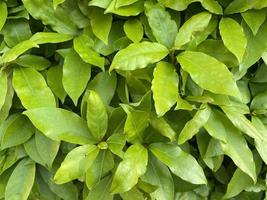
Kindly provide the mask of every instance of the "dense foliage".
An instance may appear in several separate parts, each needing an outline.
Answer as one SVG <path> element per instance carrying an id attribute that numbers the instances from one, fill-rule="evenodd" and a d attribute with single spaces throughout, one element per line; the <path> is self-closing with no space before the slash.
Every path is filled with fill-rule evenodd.
<path id="1" fill-rule="evenodd" d="M 267 0 L 90 0 L 0 0 L 0 171 L 0 199 L 11 200 L 79 200 L 159 200 L 246 199 L 257 200 L 265 198 L 267 163 L 267 36 Z"/>

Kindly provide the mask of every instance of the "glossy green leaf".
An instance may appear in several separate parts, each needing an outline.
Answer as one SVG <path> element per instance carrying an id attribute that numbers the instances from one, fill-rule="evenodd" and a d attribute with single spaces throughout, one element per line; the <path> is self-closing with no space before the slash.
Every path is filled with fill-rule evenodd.
<path id="1" fill-rule="evenodd" d="M 251 10 L 241 13 L 242 16 L 245 21 L 248 25 L 252 31 L 254 35 L 256 35 L 260 27 L 264 22 L 266 18 L 266 14 L 263 9 L 259 11 L 257 10 Z"/>
<path id="2" fill-rule="evenodd" d="M 117 7 L 116 2 L 117 1 L 111 1 L 111 2 L 107 8 L 105 12 L 108 13 L 113 13 L 117 15 L 124 16 L 136 16 L 141 13 L 144 9 L 143 1 L 137 1 L 137 2 L 127 6 Z"/>
<path id="3" fill-rule="evenodd" d="M 35 177 L 35 163 L 29 159 L 24 159 L 18 164 L 12 173 L 8 181 L 5 193 L 5 199 L 8 200 L 27 200 L 33 185 Z"/>
<path id="4" fill-rule="evenodd" d="M 4 149 L 10 147 L 16 146 L 25 142 L 34 134 L 34 128 L 26 116 L 22 115 L 15 115 L 14 117 L 10 118 L 10 120 L 4 122 L 1 127 L 0 129 L 1 141 L 1 149 Z"/>
<path id="5" fill-rule="evenodd" d="M 47 25 L 51 26 L 54 30 L 60 33 L 65 34 L 75 35 L 77 30 L 77 28 L 73 22 L 71 20 L 69 13 L 68 13 L 62 8 L 58 7 L 58 9 L 54 10 L 53 6 L 53 2 L 49 0 L 50 1 L 42 0 L 23 0 L 23 3 L 26 9 L 35 19 L 40 20 L 46 25 Z"/>
<path id="6" fill-rule="evenodd" d="M 18 64 L 19 66 L 24 67 L 34 68 L 39 71 L 43 70 L 49 67 L 51 63 L 50 62 L 49 60 L 43 57 L 39 56 L 26 54 L 21 56 L 14 61 L 12 62 Z"/>
<path id="7" fill-rule="evenodd" d="M 119 156 L 122 157 L 124 153 L 122 150 L 125 145 L 126 141 L 126 138 L 124 134 L 114 134 L 108 138 L 107 141 L 108 146 L 110 151 L 114 154 Z"/>
<path id="8" fill-rule="evenodd" d="M 26 40 L 24 41 L 19 43 L 11 49 L 5 53 L 4 54 L 0 59 L 0 63 L 6 63 L 10 62 L 14 60 L 22 54 L 28 50 L 35 47 L 39 47 L 36 43 L 30 40 Z"/>
<path id="9" fill-rule="evenodd" d="M 145 7 L 145 13 L 147 17 L 148 21 L 149 24 L 153 34 L 157 41 L 162 44 L 169 48 L 173 47 L 174 42 L 177 32 L 177 26 L 174 20 L 171 19 L 171 15 L 164 8 L 164 7 L 159 4 L 154 5 L 151 3 L 146 2 Z"/>
<path id="10" fill-rule="evenodd" d="M 0 73 L 0 86 L 1 84 L 0 93 L 0 109 L 2 108 L 5 102 L 6 97 L 8 90 L 8 77 L 6 72 L 2 71 Z"/>
<path id="11" fill-rule="evenodd" d="M 232 178 L 227 187 L 227 190 L 224 196 L 224 198 L 228 198 L 227 199 L 235 196 L 241 192 L 241 191 L 250 186 L 254 185 L 253 180 L 246 174 L 239 169 L 237 169 L 234 173 Z"/>
<path id="12" fill-rule="evenodd" d="M 236 127 L 243 132 L 253 138 L 259 140 L 266 140 L 262 135 L 245 116 L 231 109 L 231 107 L 230 107 L 225 106 L 221 107 L 227 116 Z"/>
<path id="13" fill-rule="evenodd" d="M 35 43 L 37 44 L 54 43 L 59 43 L 67 41 L 72 39 L 72 36 L 70 35 L 57 33 L 51 32 L 37 32 L 39 33 L 35 33 L 30 39 L 31 40 Z"/>
<path id="14" fill-rule="evenodd" d="M 23 146 L 24 146 L 25 151 L 30 158 L 30 159 L 39 164 L 43 166 L 48 167 L 44 162 L 42 158 L 37 149 L 36 141 L 35 138 L 35 134 L 33 137 L 26 142 L 25 142 Z"/>
<path id="15" fill-rule="evenodd" d="M 90 89 L 90 93 L 87 102 L 87 124 L 90 131 L 93 136 L 99 141 L 103 138 L 107 130 L 108 126 L 108 116 L 105 105 L 102 100 L 100 96 L 94 91 Z"/>
<path id="16" fill-rule="evenodd" d="M 259 154 L 264 162 L 267 163 L 267 159 L 266 154 L 267 150 L 266 145 L 266 141 L 264 140 L 255 139 L 255 146 Z M 265 139 L 266 135 L 266 128 L 262 121 L 261 120 L 261 119 L 255 116 L 253 116 L 252 119 L 252 123 L 257 130 L 259 131 L 263 138 L 264 137 Z"/>
<path id="17" fill-rule="evenodd" d="M 98 184 L 101 180 L 114 166 L 114 160 L 112 154 L 109 150 L 101 150 L 98 155 L 91 167 L 86 171 L 86 184 L 88 188 L 94 188 L 96 184 Z"/>
<path id="18" fill-rule="evenodd" d="M 153 98 L 155 102 L 155 105 L 156 111 L 159 116 L 163 116 L 176 102 L 178 98 L 178 76 L 176 72 L 176 70 L 172 64 L 165 62 L 159 62 L 154 70 L 153 76 L 154 76 L 152 83 Z M 166 91 L 165 92 L 163 96 L 162 91 Z"/>
<path id="19" fill-rule="evenodd" d="M 0 4 L 0 14 L 1 12 L 0 17 L 0 32 L 5 23 L 7 18 L 8 13 L 7 11 L 7 7 L 5 2 L 1 1 Z"/>
<path id="20" fill-rule="evenodd" d="M 57 141 L 61 140 L 66 141 L 72 143 L 82 144 L 93 143 L 94 141 L 87 127 L 86 121 L 79 117 L 78 115 L 66 110 L 59 108 L 51 108 L 45 107 L 47 108 L 38 108 L 29 110 L 23 112 L 31 121 L 35 127 L 48 137 L 52 139 Z"/>
<path id="21" fill-rule="evenodd" d="M 168 167 L 163 164 L 157 160 L 154 156 L 150 156 L 146 172 L 142 178 L 142 180 L 143 180 L 158 187 L 151 195 L 154 198 L 158 198 L 163 200 L 167 200 L 175 198 L 174 197 L 174 186 L 173 179 L 169 170 Z"/>
<path id="22" fill-rule="evenodd" d="M 83 146 L 77 147 L 70 152 L 68 154 L 57 171 L 55 175 L 54 179 L 57 184 L 62 184 L 83 176 L 87 170 L 93 163 L 98 154 L 99 150 L 95 145 L 85 145 Z"/>
<path id="23" fill-rule="evenodd" d="M 63 72 L 63 68 L 60 66 L 53 66 L 52 68 L 51 66 L 47 72 L 47 81 L 48 85 L 51 89 L 54 94 L 63 102 L 67 94 L 63 86 L 62 80 Z"/>
<path id="24" fill-rule="evenodd" d="M 89 193 L 86 199 L 84 200 L 112 200 L 114 195 L 110 194 L 109 190 L 111 186 L 111 182 L 112 180 L 110 176 L 107 176 L 104 178 L 99 182 L 95 185 Z"/>
<path id="25" fill-rule="evenodd" d="M 53 0 L 53 6 L 55 10 L 59 4 L 60 6 L 60 4 L 64 3 L 65 0 Z"/>
<path id="26" fill-rule="evenodd" d="M 140 43 L 132 44 L 120 51 L 116 54 L 110 67 L 110 71 L 114 69 L 127 70 L 132 70 L 145 68 L 149 64 L 155 63 L 167 56 L 168 52 L 167 48 L 160 44 L 156 43 L 147 42 L 144 42 Z"/>
<path id="27" fill-rule="evenodd" d="M 240 94 L 235 81 L 231 73 L 225 65 L 214 58 L 203 53 L 190 51 L 185 51 L 177 56 L 177 60 L 181 65 L 182 69 L 189 73 L 192 79 L 200 86 L 205 89 L 218 94 L 222 94 L 239 97 Z M 208 81 L 205 78 L 210 77 Z"/>
<path id="28" fill-rule="evenodd" d="M 35 136 L 35 141 L 37 149 L 38 152 L 41 158 L 45 165 L 49 168 L 51 168 L 54 160 L 59 150 L 60 144 L 60 142 L 52 140 L 43 134 L 38 131 L 36 131 Z"/>
<path id="29" fill-rule="evenodd" d="M 191 183 L 196 184 L 206 184 L 207 182 L 203 170 L 197 162 L 194 157 L 189 154 L 188 154 L 181 150 L 179 146 L 174 144 L 156 143 L 149 145 L 149 148 L 156 157 L 163 163 L 168 166 L 173 173 L 177 176 Z"/>
<path id="30" fill-rule="evenodd" d="M 242 28 L 236 21 L 230 18 L 222 18 L 220 22 L 220 26 L 219 27 L 221 36 L 225 46 L 236 56 L 240 63 L 242 62 L 243 58 L 246 48 L 247 44 L 247 40 Z"/>
<path id="31" fill-rule="evenodd" d="M 42 75 L 34 69 L 32 68 L 17 68 L 14 70 L 13 77 L 13 86 L 24 107 L 28 109 L 36 108 L 41 107 L 55 107 L 56 103 L 55 102 L 55 98 L 52 92 L 48 86 L 47 86 L 45 81 Z"/>
<path id="32" fill-rule="evenodd" d="M 98 54 L 91 46 L 92 46 L 91 42 L 92 42 L 90 37 L 84 33 L 80 36 L 75 38 L 73 42 L 74 42 L 74 49 L 85 62 L 99 67 L 102 69 L 104 68 L 105 59 Z"/>
<path id="33" fill-rule="evenodd" d="M 193 137 L 194 135 L 198 133 L 199 129 L 203 127 L 205 125 L 209 118 L 211 111 L 209 107 L 207 106 L 202 106 L 202 108 L 195 113 L 193 118 L 189 121 L 186 124 L 179 135 L 178 142 L 180 144 L 182 144 Z"/>
<path id="34" fill-rule="evenodd" d="M 265 49 L 267 42 L 267 41 L 265 36 L 267 32 L 267 28 L 266 23 L 267 25 L 266 21 L 259 29 L 256 35 L 253 35 L 252 31 L 249 28 L 244 22 L 243 27 L 243 29 L 245 33 L 247 40 L 247 46 L 245 56 L 243 59 L 243 61 L 240 65 L 239 68 L 240 74 L 239 72 L 239 77 L 244 75 L 248 69 L 255 63 L 256 63 L 258 59 L 260 59 L 261 56 L 265 50 Z"/>
<path id="35" fill-rule="evenodd" d="M 70 200 L 78 200 L 78 191 L 74 184 L 70 182 L 71 183 L 61 184 L 56 184 L 53 180 L 53 173 L 50 172 L 44 168 L 40 167 L 38 171 L 39 171 L 41 176 L 43 179 L 47 184 L 51 190 L 52 191 L 61 198 L 63 199 Z"/>
<path id="36" fill-rule="evenodd" d="M 135 144 L 131 146 L 130 146 L 125 153 L 123 159 L 118 166 L 115 173 L 112 181 L 111 190 L 112 193 L 120 193 L 128 191 L 136 185 L 140 176 L 141 176 L 146 172 L 146 168 L 148 160 L 148 153 L 146 148 L 139 144 Z M 132 170 L 127 170 L 130 169 Z"/>
<path id="37" fill-rule="evenodd" d="M 125 122 L 124 131 L 125 135 L 126 133 L 127 141 L 136 142 L 142 142 L 143 140 L 143 138 L 144 130 L 148 127 L 149 123 L 149 113 L 142 111 L 134 110 L 127 113 L 127 117 Z"/>
<path id="38" fill-rule="evenodd" d="M 90 15 L 92 30 L 96 36 L 106 44 L 108 44 L 108 39 L 109 33 L 111 29 L 112 21 L 112 15 L 110 14 L 104 14 L 104 10 L 102 9 L 94 8 L 90 14 Z"/>
<path id="39" fill-rule="evenodd" d="M 84 62 L 78 54 L 72 49 L 70 49 L 65 58 L 63 67 L 63 71 L 62 80 L 63 86 L 66 92 L 71 98 L 75 105 L 77 105 L 78 101 L 79 98 L 84 91 L 91 76 L 91 68 L 90 64 Z"/>
<path id="40" fill-rule="evenodd" d="M 251 177 L 254 181 L 256 180 L 255 167 L 251 150 L 250 150 L 244 137 L 240 132 L 231 122 L 227 117 L 220 112 L 218 111 L 213 110 L 213 113 L 217 119 L 218 120 L 211 122 L 215 124 L 208 129 L 207 130 L 212 136 L 221 139 L 217 136 L 222 134 L 225 140 L 221 142 L 221 145 L 225 154 L 229 156 L 233 161 L 240 169 Z"/>
<path id="41" fill-rule="evenodd" d="M 211 19 L 211 17 L 212 15 L 206 12 L 202 12 L 193 16 L 185 22 L 179 30 L 176 36 L 175 43 L 175 49 L 182 49 L 184 45 L 188 44 L 195 36 L 198 32 L 204 31 L 204 30 L 208 25 Z"/>
<path id="42" fill-rule="evenodd" d="M 200 2 L 204 8 L 213 13 L 218 14 L 222 14 L 222 9 L 220 5 L 217 1 L 213 0 L 180 0 L 182 1 L 170 0 L 167 1 L 163 0 L 159 0 L 159 2 L 163 4 L 165 6 L 172 9 L 179 11 L 185 10 L 190 4 L 196 2 Z"/>
<path id="43" fill-rule="evenodd" d="M 141 22 L 137 19 L 128 19 L 124 24 L 123 28 L 126 35 L 129 39 L 135 43 L 137 43 L 141 41 L 143 37 L 144 32 L 143 30 L 143 26 Z"/>
<path id="44" fill-rule="evenodd" d="M 120 8 L 118 7 L 120 7 L 129 5 L 134 3 L 140 0 L 117 0 L 116 3 L 116 7 Z"/>
<path id="45" fill-rule="evenodd" d="M 25 40 L 29 40 L 32 35 L 32 33 L 30 29 L 30 26 L 27 20 L 22 18 L 18 18 L 20 19 L 7 19 L 1 31 L 1 32 L 4 36 L 4 40 L 5 42 L 9 47 L 13 47 L 19 43 Z"/>
<path id="46" fill-rule="evenodd" d="M 169 138 L 171 140 L 169 141 L 174 141 L 176 138 L 176 133 L 175 131 L 166 120 L 162 117 L 157 117 L 157 116 L 152 114 L 150 117 L 150 125 L 157 131 L 164 136 Z"/>

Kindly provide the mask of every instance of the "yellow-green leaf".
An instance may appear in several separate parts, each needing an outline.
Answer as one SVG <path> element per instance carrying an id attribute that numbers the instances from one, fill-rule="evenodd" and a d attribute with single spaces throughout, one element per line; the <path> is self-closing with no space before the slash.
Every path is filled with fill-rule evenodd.
<path id="1" fill-rule="evenodd" d="M 208 90 L 217 94 L 222 94 L 239 97 L 240 95 L 237 85 L 232 74 L 225 65 L 214 58 L 206 54 L 200 52 L 186 51 L 177 56 L 177 60 L 181 65 L 182 69 L 189 73 L 191 77 L 198 85 L 204 89 Z"/>
<path id="2" fill-rule="evenodd" d="M 48 86 L 46 84 L 45 80 L 41 74 L 34 69 L 32 68 L 17 68 L 14 70 L 13 77 L 13 86 L 24 107 L 28 109 L 36 108 L 41 107 L 55 107 L 56 105 L 55 98 L 52 92 Z"/>
<path id="3" fill-rule="evenodd" d="M 146 148 L 145 148 L 140 144 L 135 144 L 131 146 L 130 146 L 125 153 L 123 159 L 118 166 L 114 175 L 111 187 L 111 192 L 114 193 L 122 193 L 128 191 L 136 185 L 140 176 L 141 176 L 146 172 L 146 168 L 148 160 L 148 153 Z"/>
<path id="4" fill-rule="evenodd" d="M 154 70 L 153 76 L 154 76 L 152 83 L 153 99 L 154 99 L 156 111 L 159 116 L 163 116 L 176 102 L 178 98 L 178 75 L 175 68 L 172 64 L 165 62 L 161 61 L 163 62 L 158 63 L 155 69 Z M 161 92 L 164 91 L 164 94 Z"/>
<path id="5" fill-rule="evenodd" d="M 221 36 L 225 46 L 227 47 L 229 51 L 233 53 L 237 58 L 240 64 L 242 61 L 244 56 L 245 50 L 246 52 L 247 40 L 245 34 L 242 27 L 240 26 L 238 22 L 237 23 L 234 19 L 228 18 L 222 18 L 220 22 L 219 28 Z"/>

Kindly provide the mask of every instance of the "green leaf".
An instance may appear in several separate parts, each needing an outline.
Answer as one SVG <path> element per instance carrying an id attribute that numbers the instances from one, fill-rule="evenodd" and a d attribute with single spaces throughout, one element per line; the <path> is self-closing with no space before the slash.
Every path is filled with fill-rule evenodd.
<path id="1" fill-rule="evenodd" d="M 42 158 L 37 149 L 36 141 L 35 138 L 35 134 L 31 139 L 24 143 L 24 145 L 23 145 L 26 152 L 29 157 L 35 162 L 43 166 L 48 167 L 44 162 Z"/>
<path id="2" fill-rule="evenodd" d="M 166 120 L 162 117 L 158 117 L 154 114 L 151 114 L 150 119 L 150 125 L 157 131 L 162 135 L 169 138 L 171 140 L 169 141 L 174 141 L 176 139 L 176 135 L 177 135 L 175 131 Z"/>
<path id="3" fill-rule="evenodd" d="M 116 88 L 117 82 L 117 78 L 116 73 L 111 73 L 110 75 L 108 71 L 105 72 L 101 72 L 96 75 L 93 80 L 89 82 L 87 89 L 89 90 L 93 90 L 98 93 L 105 104 L 107 106 L 109 105 L 114 95 Z"/>
<path id="4" fill-rule="evenodd" d="M 4 40 L 6 44 L 10 47 L 13 47 L 19 43 L 26 40 L 31 39 L 29 38 L 33 35 L 32 34 L 28 20 L 21 18 L 19 19 L 7 19 L 4 26 L 3 27 L 1 33 L 4 34 Z"/>
<path id="5" fill-rule="evenodd" d="M 144 10 L 143 1 L 138 1 L 135 3 L 127 6 L 117 7 L 116 2 L 117 1 L 111 1 L 111 2 L 107 8 L 105 12 L 106 13 L 113 13 L 117 15 L 124 16 L 136 16 L 142 12 Z"/>
<path id="6" fill-rule="evenodd" d="M 53 6 L 55 10 L 59 4 L 60 6 L 60 4 L 64 3 L 65 0 L 53 0 Z"/>
<path id="7" fill-rule="evenodd" d="M 204 173 L 202 169 L 193 156 L 182 151 L 177 145 L 168 143 L 154 143 L 149 146 L 149 148 L 156 157 L 163 163 L 168 166 L 173 173 L 184 180 L 194 184 L 206 184 L 207 182 Z"/>
<path id="8" fill-rule="evenodd" d="M 128 191 L 136 185 L 140 176 L 141 176 L 146 173 L 146 168 L 148 160 L 148 153 L 146 148 L 139 144 L 135 144 L 131 146 L 130 146 L 125 153 L 123 159 L 118 166 L 115 173 L 112 181 L 111 190 L 112 193 L 122 193 Z"/>
<path id="9" fill-rule="evenodd" d="M 123 28 L 126 35 L 129 39 L 135 43 L 137 43 L 141 41 L 143 37 L 144 32 L 143 30 L 143 26 L 141 22 L 138 19 L 134 18 L 132 19 L 128 19 L 124 24 Z"/>
<path id="10" fill-rule="evenodd" d="M 125 135 L 126 133 L 127 141 L 135 143 L 136 142 L 142 143 L 143 139 L 144 130 L 148 127 L 149 123 L 149 113 L 142 111 L 134 110 L 127 113 L 127 117 L 125 122 L 124 131 Z"/>
<path id="11" fill-rule="evenodd" d="M 56 33 L 52 32 L 37 32 L 39 33 L 35 33 L 30 39 L 31 40 L 35 43 L 38 44 L 55 43 L 59 43 L 71 40 L 72 38 L 72 36 L 67 34 Z"/>
<path id="12" fill-rule="evenodd" d="M 89 6 L 96 6 L 102 8 L 107 8 L 111 2 L 113 0 L 93 0 L 88 3 Z"/>
<path id="13" fill-rule="evenodd" d="M 200 32 L 205 30 L 205 29 L 208 25 L 210 21 L 212 16 L 210 13 L 206 12 L 202 12 L 193 16 L 185 22 L 179 30 L 176 36 L 174 48 L 177 49 L 184 49 L 183 46 L 187 44 L 192 41 L 192 40 L 195 36 L 197 34 Z"/>
<path id="14" fill-rule="evenodd" d="M 23 112 L 31 121 L 35 127 L 41 131 L 45 135 L 53 140 L 59 141 L 61 140 L 66 141 L 71 143 L 82 144 L 93 143 L 96 141 L 92 137 L 86 125 L 86 121 L 81 118 L 76 114 L 72 112 L 59 108 L 51 108 L 45 107 L 47 108 L 40 108 L 28 110 Z"/>
<path id="15" fill-rule="evenodd" d="M 244 23 L 241 25 L 243 25 L 243 29 L 245 33 L 247 40 L 247 46 L 245 56 L 243 59 L 243 62 L 239 65 L 239 69 L 240 73 L 239 72 L 239 77 L 244 75 L 246 72 L 248 68 L 249 68 L 260 59 L 262 55 L 266 49 L 267 40 L 265 36 L 267 33 L 267 22 L 265 22 L 259 29 L 256 35 L 253 35 L 253 34 L 249 27 Z"/>
<path id="16" fill-rule="evenodd" d="M 39 71 L 43 70 L 49 67 L 51 63 L 50 62 L 49 60 L 43 57 L 34 55 L 26 54 L 21 56 L 12 62 L 18 64 L 19 66 L 24 67 L 34 68 Z"/>
<path id="17" fill-rule="evenodd" d="M 84 32 L 83 34 L 73 40 L 75 50 L 84 61 L 84 62 L 100 67 L 103 71 L 104 69 L 105 58 L 100 56 L 93 48 L 92 50 L 92 40 L 87 34 L 86 36 Z"/>
<path id="18" fill-rule="evenodd" d="M 116 6 L 117 8 L 129 5 L 134 3 L 140 0 L 117 0 L 116 2 Z"/>
<path id="19" fill-rule="evenodd" d="M 103 177 L 105 177 L 108 172 L 114 168 L 114 161 L 112 153 L 108 150 L 101 150 L 98 155 L 91 167 L 86 171 L 86 184 L 89 189 L 96 187 L 94 186 L 99 183 Z"/>
<path id="20" fill-rule="evenodd" d="M 66 12 L 64 8 L 60 7 L 59 7 L 55 10 L 54 11 L 53 2 L 50 0 L 49 1 L 43 0 L 23 0 L 23 4 L 29 13 L 34 19 L 41 20 L 44 25 L 48 25 L 52 27 L 52 29 L 60 33 L 65 34 L 75 35 L 76 34 L 77 28 L 70 18 L 71 17 L 70 13 Z"/>
<path id="21" fill-rule="evenodd" d="M 256 35 L 259 29 L 264 22 L 266 18 L 266 12 L 265 14 L 264 10 L 249 10 L 240 14 L 242 15 L 242 16 L 245 21 L 252 31 L 254 35 Z"/>
<path id="22" fill-rule="evenodd" d="M 192 119 L 186 123 L 186 124 L 179 135 L 178 142 L 179 144 L 183 144 L 184 143 L 188 140 L 192 138 L 194 135 L 198 133 L 199 129 L 203 127 L 206 123 L 208 120 L 210 116 L 211 110 L 208 105 L 205 105 L 199 108 L 201 109 L 197 111 Z"/>
<path id="23" fill-rule="evenodd" d="M 124 70 L 132 70 L 141 69 L 147 67 L 147 65 L 158 62 L 162 59 L 167 56 L 168 52 L 167 48 L 162 45 L 157 43 L 147 42 L 141 42 L 143 43 L 138 43 L 129 45 L 129 46 L 124 49 L 119 51 L 115 56 L 109 70 L 117 69 Z"/>
<path id="24" fill-rule="evenodd" d="M 8 77 L 6 72 L 2 71 L 0 71 L 0 86 L 1 84 L 0 93 L 0 111 L 3 106 L 5 102 L 6 97 L 8 90 Z"/>
<path id="25" fill-rule="evenodd" d="M 99 141 L 103 138 L 106 133 L 108 126 L 108 116 L 105 105 L 102 100 L 101 98 L 95 91 L 91 90 L 87 101 L 87 124 L 90 131 L 94 138 L 98 141 Z"/>
<path id="26" fill-rule="evenodd" d="M 259 154 L 264 162 L 267 163 L 267 152 L 266 154 L 267 150 L 266 141 L 264 140 L 255 139 L 255 146 Z M 262 136 L 262 137 L 266 138 L 267 134 L 266 133 L 266 128 L 265 126 L 261 120 L 261 119 L 255 116 L 253 116 L 252 119 L 252 123 L 257 130 L 259 131 Z"/>
<path id="27" fill-rule="evenodd" d="M 148 21 L 149 24 L 154 36 L 158 42 L 164 45 L 169 48 L 173 47 L 174 42 L 177 32 L 177 26 L 175 21 L 171 19 L 171 15 L 166 11 L 164 7 L 159 4 L 154 4 L 146 2 L 145 5 L 145 13 L 147 17 Z"/>
<path id="28" fill-rule="evenodd" d="M 55 98 L 52 92 L 48 86 L 47 86 L 45 81 L 42 75 L 34 69 L 32 68 L 15 68 L 13 74 L 13 86 L 24 107 L 28 109 L 36 108 L 41 107 L 56 107 Z"/>
<path id="29" fill-rule="evenodd" d="M 159 62 L 154 70 L 153 75 L 154 77 L 152 83 L 153 98 L 155 103 L 155 107 L 156 111 L 159 116 L 163 116 L 176 102 L 178 98 L 178 75 L 177 75 L 175 67 L 171 64 L 166 62 Z M 164 91 L 164 95 L 163 96 L 162 91 Z"/>
<path id="30" fill-rule="evenodd" d="M 215 127 L 212 129 L 208 129 L 208 131 L 214 138 L 214 136 L 219 139 L 220 139 L 217 135 L 225 135 L 225 141 L 221 141 L 221 145 L 225 154 L 229 156 L 233 161 L 241 170 L 247 174 L 248 174 L 255 182 L 256 178 L 255 166 L 252 153 L 248 146 L 244 137 L 240 132 L 229 120 L 225 115 L 218 111 L 213 110 L 213 114 L 216 116 L 217 120 L 213 122 Z"/>
<path id="31" fill-rule="evenodd" d="M 35 163 L 29 159 L 23 159 L 16 167 L 10 177 L 7 184 L 5 194 L 5 199 L 8 200 L 27 200 L 33 185 L 35 177 Z"/>
<path id="32" fill-rule="evenodd" d="M 182 0 L 178 1 L 174 0 L 167 0 L 169 1 L 163 0 L 159 0 L 159 2 L 163 4 L 165 6 L 172 9 L 179 11 L 185 10 L 189 5 L 190 4 L 196 2 L 200 2 L 204 8 L 211 12 L 212 13 L 218 14 L 222 14 L 222 9 L 219 3 L 220 2 L 218 2 L 214 0 Z"/>
<path id="33" fill-rule="evenodd" d="M 227 187 L 227 190 L 224 196 L 224 198 L 231 198 L 237 195 L 245 189 L 250 186 L 254 185 L 254 183 L 252 179 L 245 173 L 238 168 L 234 173 Z"/>
<path id="34" fill-rule="evenodd" d="M 192 79 L 201 87 L 214 93 L 218 94 L 222 94 L 239 97 L 240 94 L 233 76 L 225 65 L 214 58 L 206 54 L 200 52 L 186 51 L 177 56 L 177 60 L 181 65 L 182 69 L 189 73 Z M 209 78 L 207 82 L 207 77 Z"/>
<path id="35" fill-rule="evenodd" d="M 38 131 L 36 131 L 35 136 L 35 141 L 37 149 L 38 152 L 41 158 L 45 165 L 49 168 L 51 168 L 54 160 L 59 150 L 60 144 L 60 142 L 52 140 L 43 134 Z"/>
<path id="36" fill-rule="evenodd" d="M 0 63 L 7 63 L 13 61 L 22 54 L 28 50 L 34 47 L 40 47 L 37 44 L 30 40 L 26 40 L 24 41 L 19 43 L 15 46 L 9 50 L 5 53 L 4 54 L 0 59 Z"/>
<path id="37" fill-rule="evenodd" d="M 124 153 L 122 150 L 125 145 L 126 141 L 125 135 L 123 134 L 114 134 L 110 136 L 107 140 L 108 147 L 110 151 L 114 154 L 120 156 L 118 157 L 122 157 Z"/>
<path id="38" fill-rule="evenodd" d="M 93 163 L 98 154 L 99 150 L 95 145 L 83 145 L 85 146 L 81 146 L 77 147 L 70 152 L 68 154 L 57 171 L 54 177 L 55 182 L 58 184 L 62 184 L 81 177 L 85 174 L 87 170 Z"/>
<path id="39" fill-rule="evenodd" d="M 113 196 L 114 195 L 110 194 L 109 190 L 111 186 L 111 182 L 112 180 L 110 176 L 107 176 L 104 178 L 99 182 L 95 185 L 89 193 L 86 199 L 84 200 L 113 200 Z"/>
<path id="40" fill-rule="evenodd" d="M 247 40 L 242 27 L 234 20 L 230 18 L 222 18 L 220 22 L 220 24 L 219 28 L 221 36 L 225 46 L 229 49 L 229 51 L 233 53 L 237 58 L 240 64 L 242 62 L 245 52 L 247 44 Z"/>
<path id="41" fill-rule="evenodd" d="M 91 24 L 93 33 L 101 40 L 107 45 L 108 43 L 108 37 L 111 29 L 112 23 L 112 14 L 104 14 L 104 9 L 94 8 L 90 14 Z"/>
<path id="42" fill-rule="evenodd" d="M 11 117 L 10 116 L 10 120 L 5 121 L 2 125 L 0 129 L 1 143 L 1 149 L 3 149 L 15 146 L 22 144 L 28 140 L 34 133 L 34 128 L 26 116 L 22 115 L 15 115 Z"/>
<path id="43" fill-rule="evenodd" d="M 63 68 L 60 66 L 53 66 L 52 68 L 51 66 L 47 72 L 47 81 L 48 85 L 56 96 L 63 102 L 67 95 L 67 94 L 63 86 L 62 80 L 63 72 Z"/>
<path id="44" fill-rule="evenodd" d="M 3 27 L 6 21 L 8 13 L 7 8 L 7 6 L 5 2 L 1 1 L 0 4 L 0 32 Z"/>
<path id="45" fill-rule="evenodd" d="M 55 183 L 53 180 L 53 174 L 44 168 L 40 167 L 38 168 L 40 173 L 40 174 L 43 179 L 47 184 L 51 190 L 52 191 L 61 198 L 65 200 L 78 200 L 78 192 L 76 186 L 72 183 L 60 184 L 60 185 Z"/>
<path id="46" fill-rule="evenodd" d="M 230 108 L 232 107 L 222 106 L 221 107 L 224 112 L 234 125 L 241 131 L 251 137 L 258 140 L 265 140 L 267 141 L 262 135 L 245 116 L 232 109 Z"/>
<path id="47" fill-rule="evenodd" d="M 77 105 L 78 101 L 79 98 L 84 91 L 91 76 L 91 68 L 90 64 L 85 63 L 76 52 L 72 49 L 70 49 L 65 58 L 63 68 L 63 73 L 62 80 L 63 86 L 66 92 L 71 98 L 75 105 Z"/>
<path id="48" fill-rule="evenodd" d="M 158 188 L 152 193 L 151 194 L 152 198 L 157 198 L 163 200 L 167 200 L 174 199 L 174 184 L 173 179 L 169 170 L 167 166 L 158 161 L 153 155 L 149 156 L 149 160 L 146 172 L 142 178 L 142 180 L 143 180 L 153 185 L 158 186 Z"/>

